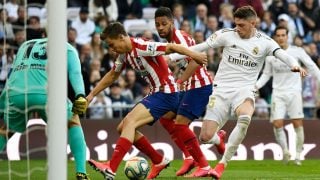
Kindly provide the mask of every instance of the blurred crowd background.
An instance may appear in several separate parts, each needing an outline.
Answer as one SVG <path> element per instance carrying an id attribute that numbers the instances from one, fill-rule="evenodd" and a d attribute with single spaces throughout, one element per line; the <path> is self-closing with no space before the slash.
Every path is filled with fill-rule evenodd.
<path id="1" fill-rule="evenodd" d="M 132 37 L 141 37 L 153 41 L 163 41 L 157 34 L 154 23 L 154 11 L 161 6 L 170 7 L 173 13 L 175 28 L 183 30 L 193 36 L 197 43 L 201 43 L 215 31 L 222 28 L 234 28 L 233 11 L 244 5 L 252 5 L 257 12 L 258 16 L 256 28 L 271 36 L 276 26 L 283 25 L 289 27 L 289 40 L 291 44 L 304 48 L 316 64 L 320 67 L 320 0 L 67 0 L 67 6 L 68 42 L 78 50 L 82 68 L 82 72 L 85 84 L 86 94 L 113 66 L 115 55 L 100 39 L 100 33 L 110 22 L 119 21 L 123 23 L 126 30 Z M 19 47 L 24 41 L 37 37 L 45 37 L 47 24 L 47 0 L 0 0 L 0 92 L 4 86 L 12 63 Z M 87 115 L 82 118 L 99 119 L 110 119 L 123 117 L 136 102 L 149 93 L 149 89 L 146 83 L 131 69 L 126 69 L 118 81 L 97 96 L 90 105 Z M 306 119 L 319 119 L 320 115 L 320 88 L 319 83 L 315 77 L 309 75 L 303 79 L 303 90 L 304 108 Z M 270 99 L 272 91 L 271 80 L 259 92 L 259 96 L 256 100 L 257 107 L 254 119 L 268 120 L 269 114 Z M 218 68 L 222 49 L 209 49 L 207 53 L 209 62 L 207 67 L 213 78 Z M 169 64 L 174 73 L 178 73 L 179 69 L 176 64 Z M 71 100 L 73 92 L 69 92 Z"/>

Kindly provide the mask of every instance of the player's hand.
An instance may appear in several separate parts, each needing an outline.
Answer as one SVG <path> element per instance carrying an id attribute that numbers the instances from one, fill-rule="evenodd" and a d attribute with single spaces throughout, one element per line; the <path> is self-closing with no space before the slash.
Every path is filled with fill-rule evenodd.
<path id="1" fill-rule="evenodd" d="M 166 55 L 163 55 L 163 57 L 167 63 L 170 63 L 170 57 Z"/>
<path id="2" fill-rule="evenodd" d="M 178 90 L 181 91 L 185 91 L 186 88 L 184 83 L 183 83 L 181 79 L 178 79 L 176 82 Z"/>
<path id="3" fill-rule="evenodd" d="M 73 104 L 73 108 L 72 111 L 76 114 L 83 114 L 85 113 L 87 109 L 88 103 L 87 99 L 84 98 L 84 96 L 78 96 L 76 100 L 75 100 Z"/>
<path id="4" fill-rule="evenodd" d="M 207 65 L 208 61 L 207 54 L 202 52 L 201 53 L 197 52 L 194 52 L 193 56 L 191 58 L 199 64 L 202 65 Z"/>
<path id="5" fill-rule="evenodd" d="M 293 72 L 300 72 L 301 77 L 307 76 L 307 71 L 304 69 L 298 66 L 294 66 L 291 70 Z"/>

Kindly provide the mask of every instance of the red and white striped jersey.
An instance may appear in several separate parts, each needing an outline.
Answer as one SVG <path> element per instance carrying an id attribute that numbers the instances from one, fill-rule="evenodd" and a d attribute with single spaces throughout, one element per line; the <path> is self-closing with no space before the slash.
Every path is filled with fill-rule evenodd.
<path id="1" fill-rule="evenodd" d="M 211 77 L 207 71 L 206 67 L 200 66 L 199 66 L 193 75 L 188 79 L 186 87 L 186 90 L 188 90 L 205 86 L 213 83 Z M 195 45 L 195 40 L 189 35 L 183 31 L 178 30 L 174 28 L 173 31 L 172 43 L 181 44 L 187 47 Z M 180 60 L 180 61 L 184 61 L 187 63 L 192 59 L 188 58 L 185 58 L 184 60 Z"/>
<path id="2" fill-rule="evenodd" d="M 165 53 L 167 43 L 152 42 L 146 41 L 140 38 L 131 38 L 132 48 L 131 52 L 124 54 L 118 56 L 114 65 L 113 68 L 116 72 L 122 71 L 127 63 L 148 83 L 152 93 L 159 92 L 169 93 L 178 92 L 178 91 L 173 75 L 166 62 L 163 56 Z"/>

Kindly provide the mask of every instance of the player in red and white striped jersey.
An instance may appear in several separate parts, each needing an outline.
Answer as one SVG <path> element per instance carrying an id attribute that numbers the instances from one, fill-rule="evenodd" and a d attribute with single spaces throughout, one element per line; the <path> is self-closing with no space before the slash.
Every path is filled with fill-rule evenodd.
<path id="1" fill-rule="evenodd" d="M 86 98 L 90 102 L 94 96 L 112 84 L 120 75 L 125 66 L 129 65 L 137 72 L 138 72 L 149 85 L 151 89 L 151 93 L 140 101 L 127 115 L 121 122 L 118 127 L 119 132 L 122 134 L 117 142 L 114 152 L 110 160 L 106 163 L 100 163 L 93 160 L 89 160 L 89 164 L 102 173 L 106 179 L 114 179 L 116 171 L 125 154 L 128 152 L 133 144 L 142 152 L 151 158 L 153 171 L 148 175 L 148 179 L 152 179 L 158 176 L 161 170 L 168 166 L 170 161 L 157 152 L 151 145 L 145 136 L 140 133 L 136 129 L 144 125 L 153 123 L 166 113 L 177 107 L 179 102 L 178 90 L 171 72 L 163 56 L 162 55 L 174 52 L 180 53 L 191 57 L 201 63 L 206 63 L 207 59 L 204 54 L 191 51 L 185 47 L 179 45 L 167 43 L 148 42 L 138 38 L 130 38 L 124 29 L 123 24 L 117 23 L 112 23 L 101 33 L 101 39 L 106 41 L 111 50 L 119 54 L 112 69 L 107 73 L 90 93 Z"/>
<path id="2" fill-rule="evenodd" d="M 197 138 L 195 138 L 195 134 L 189 129 L 188 125 L 194 120 L 199 118 L 204 113 L 209 97 L 212 92 L 212 80 L 205 66 L 201 66 L 193 61 L 191 58 L 187 57 L 177 62 L 178 67 L 182 70 L 182 74 L 177 81 L 178 84 L 184 83 L 185 91 L 180 91 L 180 102 L 177 113 L 169 112 L 159 120 L 163 126 L 169 133 L 175 141 L 179 148 L 183 151 L 185 158 L 182 166 L 176 173 L 177 176 L 181 176 L 189 172 L 195 165 L 196 161 L 199 167 L 193 173 L 187 176 L 194 177 L 200 177 L 207 176 L 210 167 L 200 148 Z M 184 32 L 174 28 L 173 17 L 170 9 L 166 7 L 159 7 L 155 13 L 155 23 L 159 36 L 171 43 L 181 44 L 186 47 L 195 45 L 195 41 L 191 36 Z M 224 151 L 224 143 L 222 139 L 221 144 L 222 151 Z"/>

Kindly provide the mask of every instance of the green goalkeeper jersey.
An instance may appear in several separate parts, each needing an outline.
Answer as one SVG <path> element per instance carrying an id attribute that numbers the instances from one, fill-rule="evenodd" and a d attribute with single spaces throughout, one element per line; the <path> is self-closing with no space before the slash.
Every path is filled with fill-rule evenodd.
<path id="1" fill-rule="evenodd" d="M 7 90 L 9 96 L 12 96 L 24 94 L 47 94 L 47 71 L 48 67 L 47 46 L 47 37 L 42 39 L 35 39 L 27 41 L 21 45 L 19 49 L 15 59 L 13 63 L 11 73 L 7 81 L 6 86 Z M 83 79 L 82 77 L 80 61 L 76 49 L 68 43 L 66 44 L 67 52 L 67 64 L 68 78 L 76 95 L 80 94 L 85 95 Z M 60 69 L 57 69 L 56 73 L 59 73 Z M 54 59 L 50 59 L 50 61 L 54 61 Z"/>

